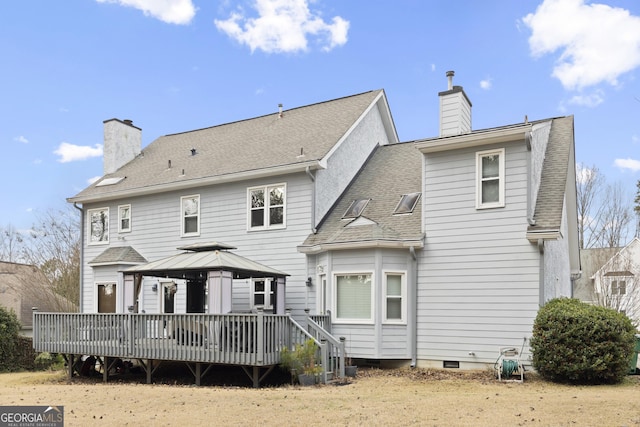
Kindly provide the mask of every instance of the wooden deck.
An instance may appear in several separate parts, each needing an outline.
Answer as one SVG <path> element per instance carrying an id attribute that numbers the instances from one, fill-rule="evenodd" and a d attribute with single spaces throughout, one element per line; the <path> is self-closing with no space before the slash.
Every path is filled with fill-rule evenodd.
<path id="1" fill-rule="evenodd" d="M 69 374 L 73 375 L 82 356 L 95 356 L 104 367 L 104 380 L 108 380 L 109 360 L 140 360 L 147 373 L 147 382 L 151 382 L 151 376 L 159 361 L 179 361 L 187 363 L 194 374 L 198 385 L 208 366 L 224 364 L 242 366 L 253 381 L 254 386 L 259 386 L 260 380 L 280 363 L 280 353 L 283 347 L 291 347 L 308 339 L 313 339 L 319 344 L 319 359 L 325 368 L 322 377 L 325 382 L 329 375 L 340 376 L 344 374 L 344 343 L 335 339 L 321 325 L 323 318 L 313 317 L 317 322 L 309 318 L 306 330 L 288 315 L 258 314 L 114 314 L 46 313 L 34 312 L 33 325 L 33 346 L 36 351 L 64 354 L 69 363 Z"/>

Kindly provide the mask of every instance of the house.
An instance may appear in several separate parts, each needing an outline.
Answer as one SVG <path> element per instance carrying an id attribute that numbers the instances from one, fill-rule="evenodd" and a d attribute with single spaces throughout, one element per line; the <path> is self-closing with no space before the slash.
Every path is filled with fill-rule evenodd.
<path id="1" fill-rule="evenodd" d="M 110 119 L 104 122 L 104 177 L 69 200 L 83 213 L 81 307 L 86 316 L 73 319 L 92 331 L 57 349 L 61 353 L 102 355 L 106 358 L 125 355 L 146 360 L 182 360 L 199 363 L 235 363 L 253 367 L 254 385 L 262 374 L 255 369 L 278 363 L 277 346 L 265 353 L 291 326 L 347 356 L 371 363 L 402 363 L 414 366 L 479 367 L 495 362 L 500 346 L 517 347 L 526 354 L 537 307 L 554 297 L 572 295 L 572 282 L 579 274 L 575 183 L 573 117 L 560 117 L 480 130 L 471 128 L 471 103 L 462 87 L 453 85 L 450 71 L 447 90 L 440 93 L 440 136 L 411 142 L 399 142 L 384 90 L 378 90 L 274 113 L 242 121 L 160 137 L 142 150 L 140 129 L 129 120 Z M 45 317 L 35 348 L 50 348 L 67 318 Z M 189 350 L 172 346 L 147 348 L 150 338 L 176 339 Z M 110 324 L 91 313 L 117 313 Z M 106 347 L 77 344 L 98 337 Z"/>
<path id="2" fill-rule="evenodd" d="M 10 262 L 0 262 L 0 306 L 15 313 L 21 325 L 21 335 L 32 336 L 32 309 L 37 308 L 44 311 L 59 312 L 76 311 L 74 305 L 62 297 L 52 292 L 48 285 L 48 280 L 39 269 L 32 265 Z"/>
<path id="3" fill-rule="evenodd" d="M 461 86 L 453 86 L 450 72 L 448 89 L 440 93 L 440 137 L 379 147 L 327 219 L 298 249 L 309 256 L 310 275 L 317 275 L 318 290 L 315 308 L 332 310 L 332 333 L 347 337 L 347 347 L 352 356 L 368 359 L 410 361 L 411 365 L 471 367 L 495 362 L 500 347 L 515 347 L 527 357 L 532 325 L 539 307 L 551 298 L 572 295 L 572 282 L 579 274 L 573 129 L 573 117 L 563 117 L 475 131 L 471 129 L 471 104 Z"/>
<path id="4" fill-rule="evenodd" d="M 640 323 L 640 300 L 639 289 L 640 283 L 638 279 L 640 275 L 640 240 L 637 236 L 623 248 L 606 248 L 585 250 L 592 255 L 591 260 L 593 268 L 585 278 L 585 288 L 589 290 L 586 300 L 598 305 L 609 307 L 624 313 L 633 321 L 637 327 Z"/>

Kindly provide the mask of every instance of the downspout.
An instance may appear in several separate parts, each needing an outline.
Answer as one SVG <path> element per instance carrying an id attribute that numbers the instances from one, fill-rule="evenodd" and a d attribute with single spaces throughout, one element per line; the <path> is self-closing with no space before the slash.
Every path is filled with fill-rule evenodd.
<path id="1" fill-rule="evenodd" d="M 417 308 L 418 304 L 417 299 L 417 286 L 418 282 L 417 273 L 417 257 L 415 251 L 415 247 L 411 246 L 409 250 L 412 258 L 411 263 L 412 279 L 411 294 L 410 298 L 412 302 L 409 306 L 410 308 L 409 318 L 411 319 L 410 323 L 411 327 L 410 336 L 411 334 L 411 362 L 410 366 L 414 369 L 417 365 Z"/>
<path id="2" fill-rule="evenodd" d="M 73 206 L 80 211 L 80 256 L 79 263 L 80 261 L 79 272 L 79 312 L 83 313 L 83 285 L 84 263 L 84 223 L 85 219 L 84 217 L 85 213 L 83 208 L 78 206 L 76 202 L 74 202 Z"/>
<path id="3" fill-rule="evenodd" d="M 544 274 L 545 272 L 544 265 L 544 239 L 538 239 L 538 247 L 540 255 L 539 278 L 539 303 L 541 307 L 544 305 L 545 301 Z"/>
<path id="4" fill-rule="evenodd" d="M 308 165 L 305 169 L 306 174 L 310 177 L 312 184 L 312 190 L 311 194 L 312 200 L 311 199 L 312 204 L 311 209 L 311 227 L 313 234 L 317 233 L 315 216 L 316 204 L 316 192 L 315 175 L 311 171 L 310 167 Z"/>

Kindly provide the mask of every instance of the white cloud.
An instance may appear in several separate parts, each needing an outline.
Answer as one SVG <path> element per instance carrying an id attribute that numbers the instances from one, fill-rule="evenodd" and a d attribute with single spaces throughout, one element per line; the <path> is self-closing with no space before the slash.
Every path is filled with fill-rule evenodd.
<path id="1" fill-rule="evenodd" d="M 246 17 L 242 8 L 235 12 L 226 20 L 214 20 L 215 25 L 218 29 L 239 42 L 248 45 L 252 52 L 258 49 L 268 53 L 275 53 L 307 51 L 308 37 L 314 36 L 324 51 L 329 51 L 335 47 L 343 45 L 347 42 L 347 35 L 350 23 L 339 16 L 333 17 L 330 23 L 326 22 L 316 13 L 310 11 L 308 5 L 314 0 L 255 0 L 252 5 L 257 12 L 258 17 Z"/>
<path id="2" fill-rule="evenodd" d="M 481 80 L 480 83 L 480 87 L 485 90 L 487 90 L 491 89 L 492 85 L 492 79 L 490 78 L 486 78 L 488 79 Z"/>
<path id="3" fill-rule="evenodd" d="M 101 176 L 94 176 L 96 177 L 89 178 L 87 181 L 88 184 L 90 185 L 94 183 L 103 177 Z"/>
<path id="4" fill-rule="evenodd" d="M 629 170 L 635 172 L 640 171 L 640 161 L 628 158 L 626 159 L 615 159 L 614 163 L 614 167 L 615 166 L 623 170 Z"/>
<path id="5" fill-rule="evenodd" d="M 191 0 L 95 0 L 100 3 L 115 3 L 124 6 L 132 7 L 142 11 L 147 16 L 151 16 L 169 24 L 189 24 L 195 15 L 196 10 Z"/>
<path id="6" fill-rule="evenodd" d="M 25 137 L 21 135 L 22 136 L 15 137 L 14 140 L 15 141 L 25 144 L 28 144 L 29 142 Z"/>
<path id="7" fill-rule="evenodd" d="M 80 160 L 84 160 L 88 158 L 102 156 L 103 152 L 102 144 L 97 144 L 93 147 L 87 146 L 80 146 L 64 142 L 63 141 L 53 153 L 61 157 L 57 160 L 61 163 L 65 163 Z"/>
<path id="8" fill-rule="evenodd" d="M 587 95 L 582 94 L 573 96 L 568 102 L 570 104 L 589 107 L 595 107 L 600 104 L 604 101 L 603 92 L 599 90 Z"/>
<path id="9" fill-rule="evenodd" d="M 535 12 L 524 17 L 523 21 L 532 31 L 529 41 L 530 53 L 535 57 L 561 51 L 552 73 L 567 90 L 579 89 L 605 82 L 615 86 L 618 82 L 619 76 L 640 66 L 640 17 L 631 15 L 627 10 L 597 3 L 585 4 L 585 0 L 545 0 Z"/>

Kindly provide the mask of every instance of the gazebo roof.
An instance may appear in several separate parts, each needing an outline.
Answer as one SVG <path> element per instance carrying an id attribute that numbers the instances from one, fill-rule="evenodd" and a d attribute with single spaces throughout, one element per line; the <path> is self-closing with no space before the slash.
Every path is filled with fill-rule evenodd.
<path id="1" fill-rule="evenodd" d="M 267 277 L 285 277 L 290 275 L 228 251 L 225 249 L 236 249 L 232 246 L 217 242 L 199 244 L 184 246 L 176 249 L 188 251 L 144 264 L 134 266 L 124 270 L 125 273 L 172 277 L 180 277 L 187 272 L 202 271 L 218 271 L 223 270 L 232 272 L 234 278 Z"/>

